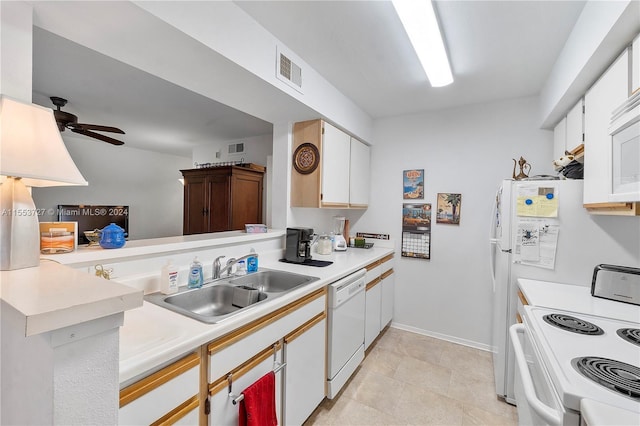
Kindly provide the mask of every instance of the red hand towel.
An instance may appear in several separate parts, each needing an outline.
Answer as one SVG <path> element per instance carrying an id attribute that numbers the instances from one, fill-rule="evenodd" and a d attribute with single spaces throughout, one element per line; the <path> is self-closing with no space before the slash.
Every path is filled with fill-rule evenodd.
<path id="1" fill-rule="evenodd" d="M 275 374 L 271 371 L 262 377 L 243 391 L 244 399 L 240 402 L 239 413 L 239 426 L 277 426 L 277 421 L 275 397 Z"/>

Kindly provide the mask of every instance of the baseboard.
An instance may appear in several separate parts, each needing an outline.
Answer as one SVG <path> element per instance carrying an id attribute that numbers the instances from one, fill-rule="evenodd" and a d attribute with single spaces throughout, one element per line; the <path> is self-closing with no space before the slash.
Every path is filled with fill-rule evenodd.
<path id="1" fill-rule="evenodd" d="M 391 322 L 390 327 L 414 333 L 443 340 L 462 345 L 485 351 L 491 352 L 491 346 L 489 345 L 476 342 L 451 336 L 439 333 L 421 329 L 415 327 L 397 323 L 395 322 Z"/>

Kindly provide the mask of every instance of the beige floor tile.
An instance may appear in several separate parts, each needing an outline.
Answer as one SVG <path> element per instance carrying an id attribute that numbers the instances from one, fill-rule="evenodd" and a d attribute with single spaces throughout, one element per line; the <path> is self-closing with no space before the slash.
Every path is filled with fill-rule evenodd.
<path id="1" fill-rule="evenodd" d="M 404 383 L 373 371 L 361 371 L 362 381 L 360 385 L 351 389 L 345 389 L 345 395 L 352 399 L 376 409 L 385 412 L 389 412 L 393 410 L 404 387 Z"/>
<path id="2" fill-rule="evenodd" d="M 407 424 L 416 425 L 461 425 L 463 414 L 463 404 L 460 402 L 429 390 L 410 385 L 405 385 L 397 403 L 392 413 L 395 418 Z"/>
<path id="3" fill-rule="evenodd" d="M 304 425 L 510 425 L 517 426 L 517 411 L 514 407 L 498 399 L 495 394 L 490 353 L 445 341 L 393 328 L 387 328 L 369 349 L 365 359 L 337 397 L 332 400 L 325 399 Z"/>
<path id="4" fill-rule="evenodd" d="M 367 355 L 362 364 L 363 368 L 390 377 L 394 376 L 398 368 L 402 363 L 404 356 L 398 353 L 374 347 Z"/>
<path id="5" fill-rule="evenodd" d="M 446 396 L 449 389 L 451 378 L 451 370 L 436 364 L 427 361 L 423 361 L 409 357 L 405 357 L 402 363 L 398 368 L 394 376 L 395 379 L 425 389 L 434 391 Z"/>
<path id="6" fill-rule="evenodd" d="M 449 368 L 454 371 L 463 371 L 467 375 L 492 381 L 494 380 L 492 358 L 490 353 L 485 351 L 461 345 L 452 344 L 443 350 L 439 365 Z"/>
<path id="7" fill-rule="evenodd" d="M 512 418 L 514 407 L 501 400 L 496 397 L 493 379 L 490 381 L 471 376 L 462 371 L 452 371 L 451 384 L 447 395 L 452 398 L 462 402 L 467 406 L 475 406 L 498 415 Z"/>
<path id="8" fill-rule="evenodd" d="M 510 416 L 508 417 L 500 416 L 475 406 L 470 406 L 464 405 L 463 412 L 463 425 L 483 425 L 506 426 L 517 426 L 517 420 Z"/>
<path id="9" fill-rule="evenodd" d="M 416 335 L 415 333 L 410 333 L 406 332 L 400 339 L 401 343 L 404 347 L 404 352 L 406 355 L 419 360 L 426 361 L 436 364 L 440 362 L 442 354 L 447 348 L 447 342 L 437 339 L 425 336 Z"/>

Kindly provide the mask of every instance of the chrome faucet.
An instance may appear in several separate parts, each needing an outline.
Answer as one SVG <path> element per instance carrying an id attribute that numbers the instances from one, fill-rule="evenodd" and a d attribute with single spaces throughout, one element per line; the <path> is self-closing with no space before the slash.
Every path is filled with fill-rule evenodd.
<path id="1" fill-rule="evenodd" d="M 212 278 L 216 279 L 220 278 L 222 274 L 226 272 L 228 274 L 233 266 L 239 262 L 239 261 L 248 259 L 250 257 L 258 257 L 258 253 L 251 253 L 238 258 L 232 258 L 228 259 L 225 266 L 222 268 L 220 260 L 226 256 L 220 256 L 215 259 L 213 265 L 213 274 Z"/>

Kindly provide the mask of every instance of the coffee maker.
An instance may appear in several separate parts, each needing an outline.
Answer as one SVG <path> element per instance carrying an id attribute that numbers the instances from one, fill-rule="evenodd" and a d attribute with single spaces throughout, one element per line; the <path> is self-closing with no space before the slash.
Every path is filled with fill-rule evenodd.
<path id="1" fill-rule="evenodd" d="M 304 228 L 298 227 L 296 228 L 287 228 L 286 235 L 285 260 L 289 262 L 298 263 L 303 263 L 311 260 L 311 247 L 313 239 L 313 228 Z"/>

